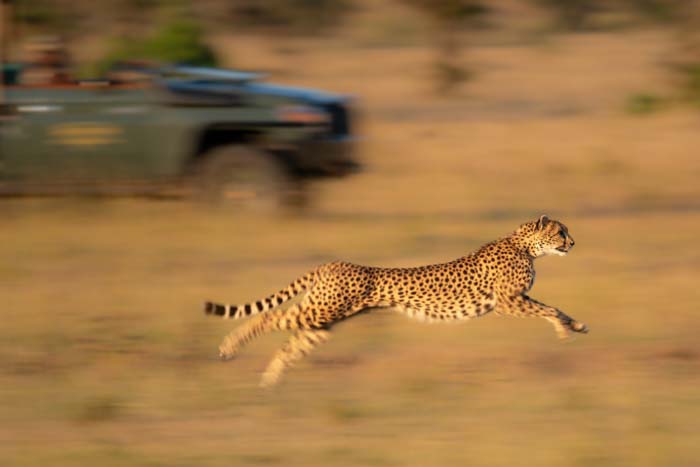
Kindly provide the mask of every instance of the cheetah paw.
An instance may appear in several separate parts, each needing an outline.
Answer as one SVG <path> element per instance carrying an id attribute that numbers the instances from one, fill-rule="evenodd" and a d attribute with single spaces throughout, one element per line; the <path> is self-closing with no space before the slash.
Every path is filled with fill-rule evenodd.
<path id="1" fill-rule="evenodd" d="M 275 374 L 271 374 L 266 372 L 262 376 L 259 385 L 260 388 L 266 390 L 270 390 L 278 384 L 279 380 L 279 376 Z"/>
<path id="2" fill-rule="evenodd" d="M 235 357 L 237 353 L 237 349 L 221 344 L 223 345 L 219 347 L 219 357 L 222 361 L 226 361 L 231 360 Z"/>

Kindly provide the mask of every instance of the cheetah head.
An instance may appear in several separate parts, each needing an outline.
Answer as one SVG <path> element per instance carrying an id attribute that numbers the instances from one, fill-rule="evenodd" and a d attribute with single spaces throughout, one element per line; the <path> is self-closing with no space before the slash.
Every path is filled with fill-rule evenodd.
<path id="1" fill-rule="evenodd" d="M 532 257 L 537 257 L 547 255 L 554 255 L 565 256 L 571 249 L 575 243 L 572 237 L 569 235 L 567 227 L 563 224 L 555 220 L 550 219 L 545 215 L 541 215 L 538 220 L 529 222 L 522 225 L 514 232 L 513 237 Z"/>

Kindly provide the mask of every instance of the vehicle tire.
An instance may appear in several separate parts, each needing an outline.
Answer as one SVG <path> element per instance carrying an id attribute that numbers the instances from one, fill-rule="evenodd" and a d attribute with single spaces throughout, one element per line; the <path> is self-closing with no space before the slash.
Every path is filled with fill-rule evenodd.
<path id="1" fill-rule="evenodd" d="M 210 202 L 222 202 L 256 210 L 276 209 L 284 203 L 284 199 L 293 184 L 289 175 L 280 161 L 271 154 L 258 148 L 237 145 L 215 148 L 201 155 L 193 165 L 191 173 L 192 189 L 196 198 Z"/>

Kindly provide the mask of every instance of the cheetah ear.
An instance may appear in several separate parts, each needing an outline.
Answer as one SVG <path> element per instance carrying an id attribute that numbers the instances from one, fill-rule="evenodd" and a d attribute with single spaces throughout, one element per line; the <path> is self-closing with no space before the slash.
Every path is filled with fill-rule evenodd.
<path id="1" fill-rule="evenodd" d="M 547 215 L 541 215 L 538 220 L 536 224 L 536 228 L 539 230 L 543 229 L 550 221 L 550 220 Z"/>

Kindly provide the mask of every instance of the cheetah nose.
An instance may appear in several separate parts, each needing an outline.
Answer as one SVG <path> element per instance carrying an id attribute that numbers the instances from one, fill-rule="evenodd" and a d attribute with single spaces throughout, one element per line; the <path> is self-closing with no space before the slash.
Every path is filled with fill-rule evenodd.
<path id="1" fill-rule="evenodd" d="M 574 242 L 573 238 L 570 238 L 570 245 L 572 248 L 575 244 L 575 240 Z"/>

